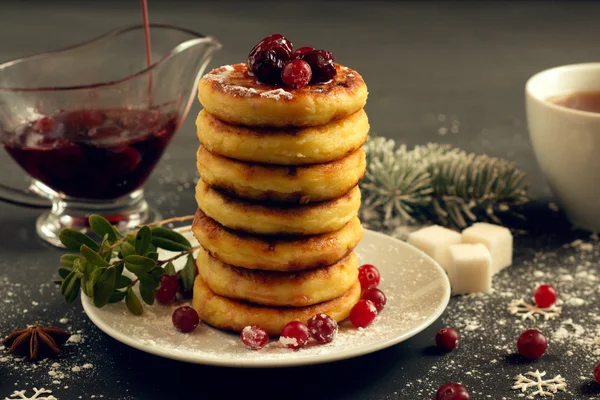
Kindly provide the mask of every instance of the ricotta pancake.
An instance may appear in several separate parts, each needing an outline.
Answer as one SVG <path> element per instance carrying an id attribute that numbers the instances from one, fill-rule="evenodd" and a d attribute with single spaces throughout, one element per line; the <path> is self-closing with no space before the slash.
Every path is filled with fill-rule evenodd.
<path id="1" fill-rule="evenodd" d="M 331 265 L 342 259 L 357 246 L 365 233 L 357 216 L 352 219 L 339 230 L 319 235 L 290 237 L 284 239 L 277 237 L 256 236 L 226 228 L 205 214 L 202 210 L 197 210 L 192 227 L 193 234 L 202 246 L 214 256 L 225 263 L 250 269 L 255 269 L 271 271 L 297 271 Z"/>
<path id="2" fill-rule="evenodd" d="M 366 170 L 365 152 L 362 148 L 341 159 L 329 163 L 304 166 L 278 166 L 241 162 L 214 154 L 207 150 L 204 146 L 200 146 L 197 155 L 197 167 L 200 175 L 207 184 L 239 197 L 252 200 L 297 203 L 303 204 L 333 199 L 343 195 L 359 183 Z"/>
<path id="3" fill-rule="evenodd" d="M 352 307 L 358 302 L 361 292 L 358 280 L 344 295 L 331 300 L 310 306 L 297 308 L 283 307 L 268 307 L 231 299 L 215 294 L 204 282 L 201 276 L 197 276 L 194 285 L 192 306 L 198 313 L 201 320 L 217 328 L 239 332 L 245 327 L 251 325 L 257 325 L 264 329 L 270 336 L 277 336 L 285 325 L 290 322 L 296 320 L 306 323 L 313 315 L 323 313 L 328 315 L 338 322 L 347 318 Z"/>
<path id="4" fill-rule="evenodd" d="M 323 163 L 339 159 L 361 147 L 366 141 L 370 127 L 368 121 L 367 114 L 362 109 L 347 117 L 319 126 L 299 128 L 252 128 L 234 125 L 221 121 L 204 110 L 200 112 L 196 120 L 197 136 L 206 149 L 217 154 L 242 161 L 283 165 L 301 165 Z"/>
<path id="5" fill-rule="evenodd" d="M 253 75 L 249 75 L 246 62 L 221 67 L 211 71 L 201 78 L 198 88 L 198 95 L 200 102 L 206 111 L 223 121 L 238 125 L 279 127 L 298 126 L 314 126 L 326 124 L 331 121 L 344 118 L 362 109 L 366 103 L 368 93 L 366 84 L 358 72 L 336 63 L 337 75 L 328 82 L 312 84 L 296 89 L 284 88 L 280 86 L 259 83 Z"/>
<path id="6" fill-rule="evenodd" d="M 356 186 L 339 198 L 309 205 L 288 205 L 277 203 L 258 203 L 239 199 L 225 194 L 207 185 L 201 178 L 196 187 L 196 200 L 199 207 L 207 215 L 226 227 L 231 229 L 265 235 L 283 234 L 294 235 L 315 235 L 335 231 L 340 229 L 357 215 L 360 205 L 361 197 L 359 188 Z"/>
<path id="7" fill-rule="evenodd" d="M 218 295 L 233 299 L 244 300 L 252 303 L 269 306 L 279 306 L 302 307 L 319 303 L 333 299 L 342 295 L 355 283 L 358 277 L 358 257 L 352 252 L 337 263 L 329 266 L 296 272 L 285 272 L 253 270 L 236 267 L 226 264 L 212 256 L 205 249 L 200 249 L 197 256 L 196 263 L 199 274 L 211 291 Z"/>

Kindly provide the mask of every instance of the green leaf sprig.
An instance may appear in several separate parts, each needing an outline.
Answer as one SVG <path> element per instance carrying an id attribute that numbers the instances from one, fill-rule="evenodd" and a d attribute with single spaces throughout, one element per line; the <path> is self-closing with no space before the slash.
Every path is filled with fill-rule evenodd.
<path id="1" fill-rule="evenodd" d="M 92 298 L 95 306 L 100 308 L 108 304 L 124 301 L 129 311 L 135 315 L 142 315 L 143 311 L 142 303 L 133 288 L 138 283 L 140 296 L 143 302 L 149 305 L 154 304 L 156 291 L 159 287 L 161 278 L 164 274 L 173 275 L 177 274 L 172 262 L 181 257 L 187 257 L 185 266 L 179 273 L 179 281 L 184 295 L 191 293 L 196 274 L 196 270 L 193 253 L 199 246 L 193 247 L 187 239 L 178 232 L 162 226 L 171 222 L 189 220 L 194 216 L 179 217 L 144 226 L 126 235 L 122 234 L 102 216 L 92 215 L 89 219 L 91 229 L 102 240 L 96 241 L 86 234 L 70 229 L 64 229 L 59 233 L 59 238 L 65 247 L 78 254 L 65 254 L 61 256 L 58 272 L 60 280 L 54 281 L 60 285 L 60 292 L 68 303 L 74 302 L 81 288 L 84 294 Z M 158 248 L 179 253 L 167 260 L 159 260 Z M 123 274 L 126 270 L 135 275 L 134 280 Z"/>

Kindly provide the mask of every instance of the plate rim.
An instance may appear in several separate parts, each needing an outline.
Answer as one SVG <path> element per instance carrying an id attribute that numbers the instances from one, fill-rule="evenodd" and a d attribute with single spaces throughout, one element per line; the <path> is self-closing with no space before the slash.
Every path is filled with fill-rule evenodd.
<path id="1" fill-rule="evenodd" d="M 357 348 L 353 348 L 327 354 L 312 355 L 301 358 L 259 360 L 253 359 L 240 359 L 233 363 L 230 359 L 223 359 L 218 356 L 207 355 L 197 356 L 173 353 L 160 347 L 142 344 L 129 336 L 122 333 L 101 320 L 98 314 L 93 311 L 93 306 L 90 299 L 81 291 L 81 301 L 84 312 L 96 327 L 112 338 L 124 344 L 144 352 L 166 358 L 201 365 L 237 368 L 259 368 L 290 367 L 321 364 L 354 358 L 379 351 L 410 339 L 430 326 L 443 314 L 449 302 L 451 293 L 450 282 L 445 272 L 438 262 L 419 249 L 399 239 L 374 230 L 364 229 L 370 234 L 395 241 L 401 246 L 411 248 L 411 250 L 419 252 L 421 256 L 431 261 L 433 265 L 437 268 L 444 278 L 444 291 L 442 301 L 431 314 L 416 327 L 405 333 L 386 340 Z M 207 324 L 208 329 L 217 329 Z M 190 227 L 185 226 L 178 229 L 185 229 Z"/>

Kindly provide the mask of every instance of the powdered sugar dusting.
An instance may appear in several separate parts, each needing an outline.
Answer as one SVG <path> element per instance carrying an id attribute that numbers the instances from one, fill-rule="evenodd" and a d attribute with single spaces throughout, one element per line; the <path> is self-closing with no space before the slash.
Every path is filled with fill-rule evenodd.
<path id="1" fill-rule="evenodd" d="M 284 98 L 289 100 L 293 98 L 293 94 L 284 90 L 285 89 L 278 88 L 280 89 L 276 89 L 267 91 L 260 93 L 260 96 L 264 98 L 268 98 L 276 100 L 278 100 L 283 97 Z"/>
<path id="2" fill-rule="evenodd" d="M 215 69 L 204 75 L 202 79 L 216 82 L 220 84 L 224 92 L 231 94 L 235 96 L 246 97 L 260 96 L 261 97 L 275 100 L 279 100 L 282 98 L 290 100 L 293 98 L 293 94 L 281 88 L 270 90 L 262 90 L 235 84 L 228 83 L 231 77 L 231 73 L 235 70 L 233 66 L 229 65 L 226 65 L 219 68 Z"/>

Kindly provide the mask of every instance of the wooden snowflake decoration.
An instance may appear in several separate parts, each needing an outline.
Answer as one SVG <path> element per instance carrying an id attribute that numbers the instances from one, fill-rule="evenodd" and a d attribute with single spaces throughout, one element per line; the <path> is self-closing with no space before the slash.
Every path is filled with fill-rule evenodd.
<path id="1" fill-rule="evenodd" d="M 556 318 L 561 312 L 561 308 L 554 305 L 550 307 L 546 308 L 541 308 L 534 304 L 527 303 L 521 299 L 513 300 L 509 305 L 508 309 L 509 313 L 518 317 L 519 317 L 523 320 L 531 319 L 529 320 L 535 321 L 539 316 L 543 316 L 544 320 L 550 320 Z"/>
<path id="2" fill-rule="evenodd" d="M 516 382 L 512 389 L 515 390 L 520 390 L 521 392 L 525 392 L 530 388 L 538 389 L 526 398 L 533 399 L 536 395 L 542 397 L 553 397 L 559 390 L 565 392 L 567 385 L 565 379 L 558 375 L 551 379 L 547 380 L 543 379 L 547 372 L 540 372 L 537 370 L 534 372 L 527 372 L 525 376 L 520 374 L 514 378 Z M 530 379 L 526 376 L 532 377 Z"/>
<path id="3" fill-rule="evenodd" d="M 10 398 L 7 397 L 3 400 L 12 400 L 16 399 L 27 400 L 58 400 L 57 398 L 51 395 L 52 392 L 43 388 L 38 390 L 37 388 L 33 388 L 34 393 L 32 397 L 29 397 L 25 394 L 26 390 L 14 391 L 10 396 Z"/>

